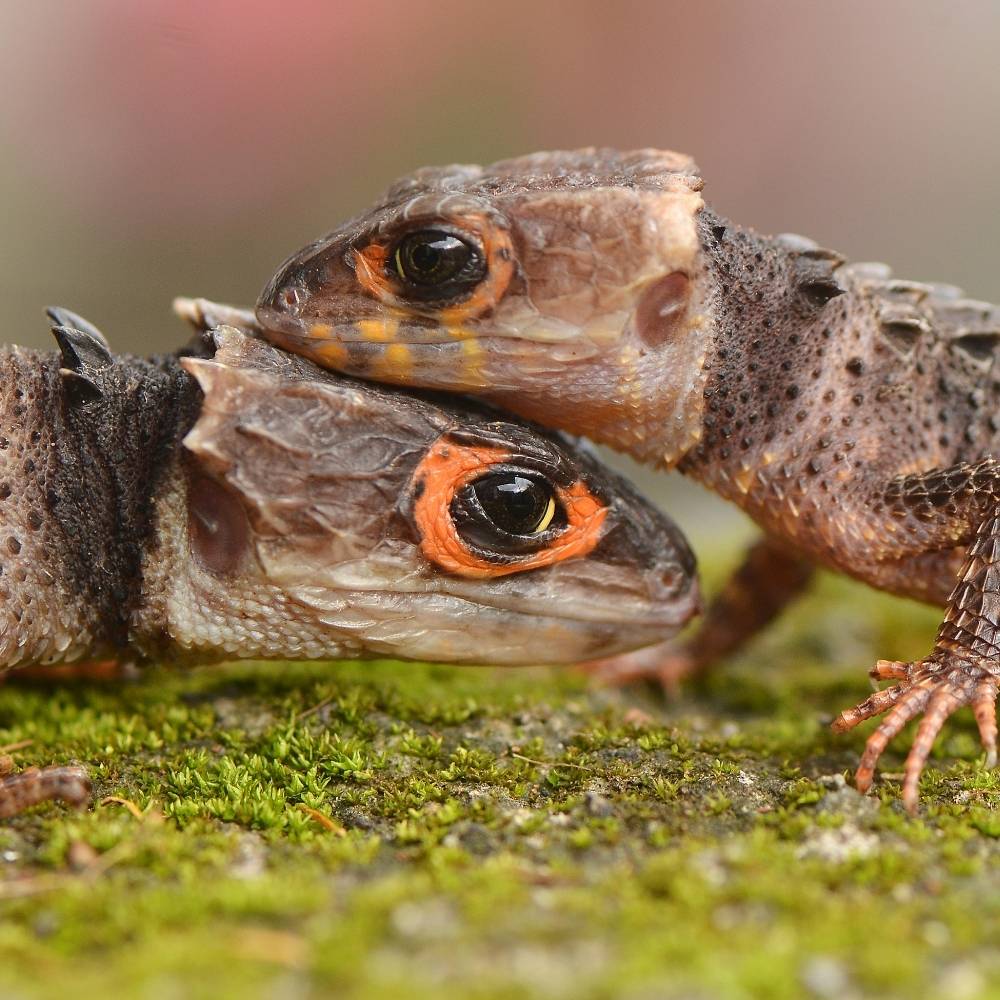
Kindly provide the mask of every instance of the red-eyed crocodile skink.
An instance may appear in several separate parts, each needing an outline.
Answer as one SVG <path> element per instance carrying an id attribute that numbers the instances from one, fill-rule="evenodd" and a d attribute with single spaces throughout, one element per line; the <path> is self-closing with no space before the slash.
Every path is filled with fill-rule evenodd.
<path id="1" fill-rule="evenodd" d="M 50 310 L 59 350 L 46 354 L 12 347 L 0 354 L 0 668 L 137 656 L 161 660 L 326 659 L 372 655 L 490 664 L 572 663 L 662 641 L 679 629 L 699 607 L 693 556 L 677 529 L 621 479 L 568 441 L 478 405 L 359 382 L 327 372 L 256 337 L 252 313 L 184 300 L 179 309 L 200 331 L 189 349 L 153 360 L 113 355 L 98 330 L 66 310 Z M 34 769 L 0 780 L 0 817 L 50 797 L 86 802 L 90 785 L 82 767 Z"/>
<path id="2" fill-rule="evenodd" d="M 703 203 L 700 173 L 688 157 L 670 152 L 587 150 L 535 154 L 494 164 L 423 169 L 398 182 L 368 210 L 297 253 L 280 270 L 259 299 L 257 314 L 270 339 L 329 368 L 402 385 L 462 391 L 546 424 L 586 435 L 655 465 L 678 468 L 743 507 L 765 531 L 691 643 L 652 669 L 673 676 L 697 668 L 737 646 L 801 590 L 818 563 L 882 588 L 947 608 L 931 654 L 916 662 L 878 661 L 872 677 L 893 682 L 835 720 L 839 731 L 884 713 L 861 758 L 856 784 L 867 790 L 882 751 L 909 720 L 923 714 L 904 768 L 903 801 L 914 810 L 920 774 L 945 719 L 963 704 L 973 708 L 990 766 L 996 762 L 996 702 L 1000 670 L 1000 307 L 964 298 L 954 287 L 897 280 L 883 264 L 854 264 L 800 236 L 767 237 L 722 218 Z"/>

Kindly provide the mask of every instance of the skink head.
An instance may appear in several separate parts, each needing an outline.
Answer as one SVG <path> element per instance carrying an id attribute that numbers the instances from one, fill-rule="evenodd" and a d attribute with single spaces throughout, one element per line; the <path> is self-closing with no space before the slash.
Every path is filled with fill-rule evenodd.
<path id="1" fill-rule="evenodd" d="M 699 608 L 694 560 L 677 528 L 619 478 L 565 441 L 483 409 L 339 378 L 229 326 L 215 332 L 214 359 L 183 359 L 205 394 L 199 419 L 187 437 L 186 560 L 169 573 L 179 641 L 190 646 L 221 646 L 240 656 L 329 657 L 364 653 L 460 662 L 521 663 L 571 662 L 657 642 L 672 635 Z"/>
<path id="2" fill-rule="evenodd" d="M 695 218 L 702 205 L 697 167 L 685 156 L 650 149 L 626 153 L 591 149 L 523 157 L 486 167 L 460 166 L 421 170 L 395 184 L 374 208 L 300 251 L 285 263 L 260 298 L 256 313 L 269 338 L 327 367 L 379 381 L 469 392 L 546 423 L 562 426 L 660 462 L 672 463 L 694 442 L 699 422 L 707 332 L 701 301 L 701 265 Z M 641 419 L 622 420 L 623 404 Z"/>

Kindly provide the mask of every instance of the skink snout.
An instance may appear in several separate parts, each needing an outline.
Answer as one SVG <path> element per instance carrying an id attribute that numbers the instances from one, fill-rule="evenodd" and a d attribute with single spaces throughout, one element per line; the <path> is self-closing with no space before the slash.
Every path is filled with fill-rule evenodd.
<path id="1" fill-rule="evenodd" d="M 309 245 L 286 260 L 267 284 L 259 298 L 256 307 L 257 319 L 266 330 L 284 334 L 306 336 L 319 319 L 317 309 L 328 298 L 324 293 L 335 281 L 336 275 L 331 267 L 329 249 L 324 241 Z"/>

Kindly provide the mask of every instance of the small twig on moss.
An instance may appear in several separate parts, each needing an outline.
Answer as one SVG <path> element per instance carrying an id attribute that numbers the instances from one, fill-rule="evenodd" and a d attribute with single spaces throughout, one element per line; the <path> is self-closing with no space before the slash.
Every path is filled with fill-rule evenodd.
<path id="1" fill-rule="evenodd" d="M 315 705 L 298 713 L 294 717 L 294 721 L 298 722 L 307 717 L 320 711 L 335 700 L 338 695 L 334 694 L 323 699 Z"/>
<path id="2" fill-rule="evenodd" d="M 111 804 L 115 804 L 123 806 L 138 821 L 143 822 L 146 818 L 138 805 L 130 800 L 116 796 L 107 796 L 98 803 L 99 806 L 105 806 Z"/>
<path id="3" fill-rule="evenodd" d="M 19 750 L 29 747 L 34 744 L 34 739 L 28 738 L 2 746 L 0 746 L 0 754 L 10 753 Z"/>
<path id="4" fill-rule="evenodd" d="M 16 899 L 58 890 L 78 880 L 76 876 L 50 875 L 32 878 L 11 880 L 0 884 L 0 899 Z"/>
<path id="5" fill-rule="evenodd" d="M 516 752 L 512 749 L 507 752 L 509 756 L 532 764 L 537 766 L 548 767 L 561 767 L 577 769 L 591 773 L 593 773 L 593 768 L 587 767 L 582 765 L 566 762 L 547 762 L 531 758 Z"/>
<path id="6" fill-rule="evenodd" d="M 346 835 L 345 828 L 336 823 L 329 817 L 319 811 L 304 804 L 299 803 L 296 808 L 306 813 L 313 819 L 323 827 L 337 836 L 342 837 Z"/>

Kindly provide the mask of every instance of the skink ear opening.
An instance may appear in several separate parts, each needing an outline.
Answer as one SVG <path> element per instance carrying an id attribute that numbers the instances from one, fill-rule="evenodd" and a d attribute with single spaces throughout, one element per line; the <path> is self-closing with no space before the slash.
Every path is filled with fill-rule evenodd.
<path id="1" fill-rule="evenodd" d="M 691 298 L 691 281 L 684 272 L 674 271 L 656 280 L 642 294 L 635 310 L 635 329 L 642 343 L 652 348 L 658 347 L 672 339 L 688 322 L 688 311 Z"/>
<path id="2" fill-rule="evenodd" d="M 204 568 L 217 575 L 231 574 L 242 565 L 250 547 L 250 527 L 246 512 L 236 495 L 222 484 L 192 465 L 188 480 L 188 531 L 192 551 Z"/>

